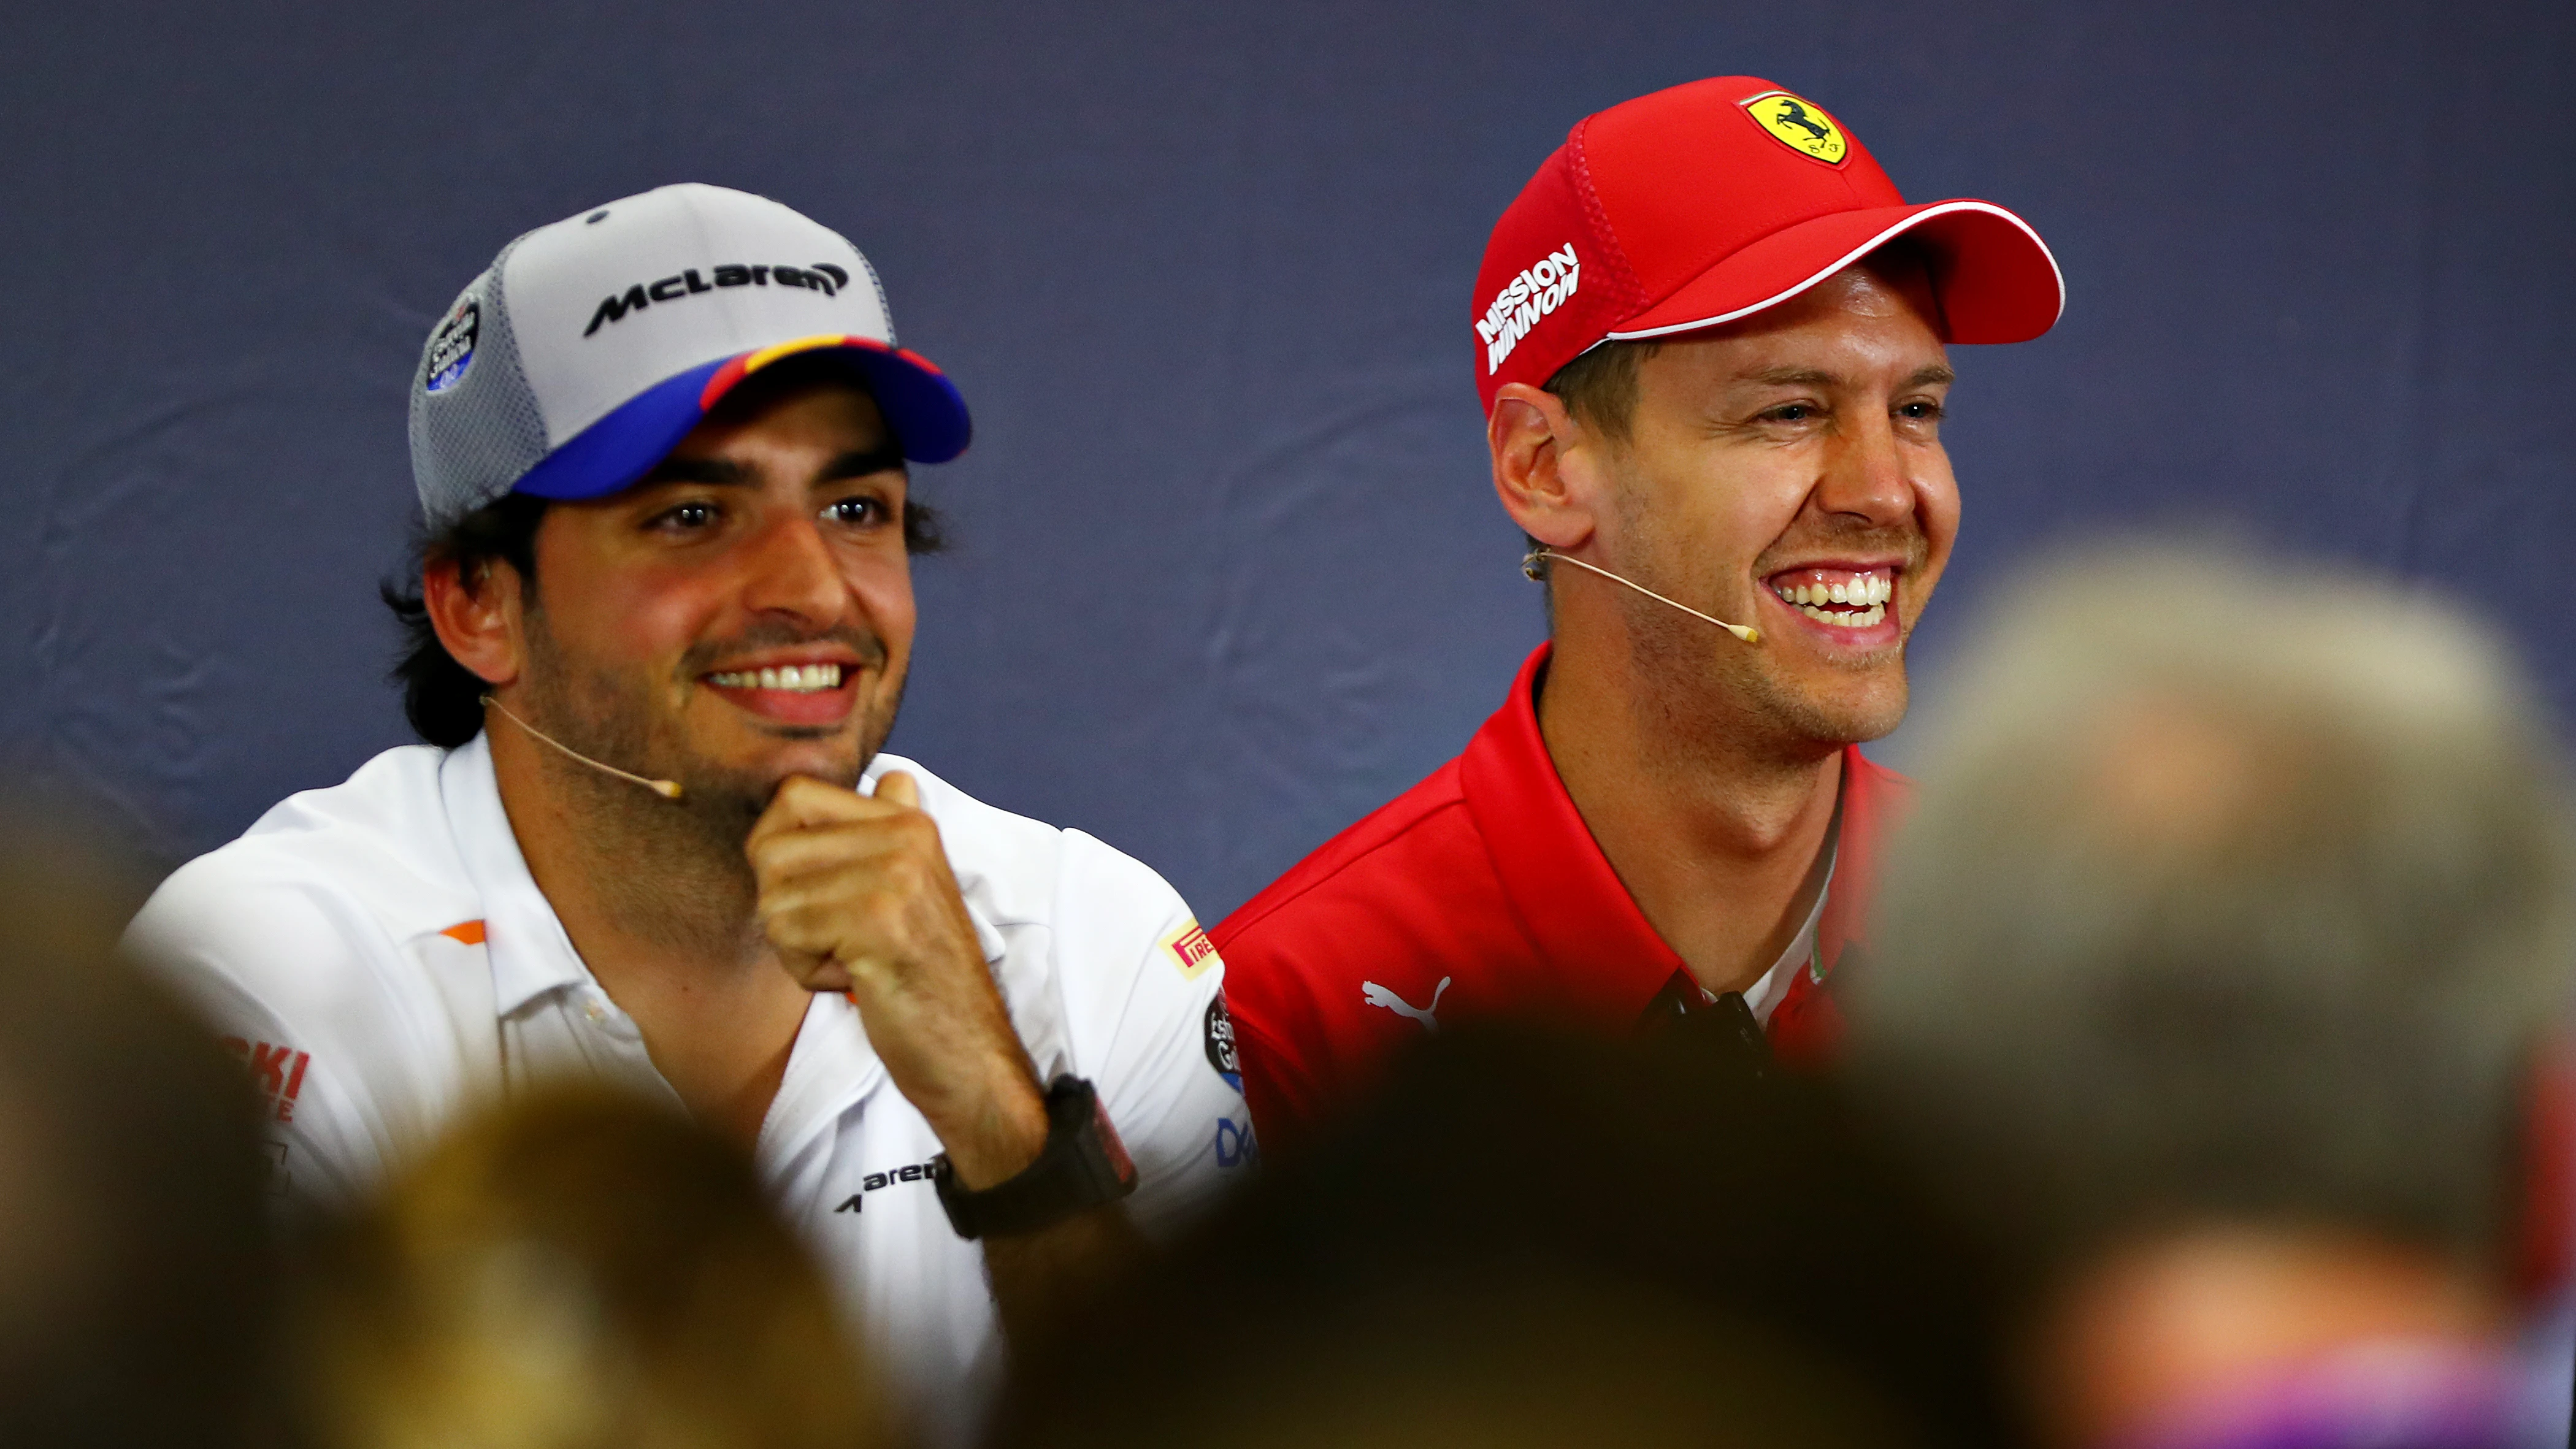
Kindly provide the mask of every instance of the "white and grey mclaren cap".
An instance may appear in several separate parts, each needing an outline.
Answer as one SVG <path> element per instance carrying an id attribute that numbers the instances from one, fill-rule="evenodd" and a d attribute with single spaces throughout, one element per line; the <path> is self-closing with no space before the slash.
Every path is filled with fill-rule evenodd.
<path id="1" fill-rule="evenodd" d="M 845 238 L 779 203 L 727 188 L 692 183 L 666 186 L 592 209 L 517 237 L 466 290 L 431 332 L 411 387 L 409 433 L 414 474 L 425 517 L 433 531 L 513 491 L 557 499 L 593 498 L 622 490 L 651 468 L 742 378 L 779 358 L 822 349 L 837 350 L 862 373 L 906 458 L 943 462 L 965 450 L 972 428 L 961 395 L 933 363 L 897 345 L 881 286 L 865 258 Z"/>

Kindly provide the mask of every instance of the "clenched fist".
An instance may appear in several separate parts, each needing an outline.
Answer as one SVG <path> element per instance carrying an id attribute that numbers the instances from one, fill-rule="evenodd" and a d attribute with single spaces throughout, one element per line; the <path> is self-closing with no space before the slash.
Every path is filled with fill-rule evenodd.
<path id="1" fill-rule="evenodd" d="M 847 992 L 894 1084 L 930 1120 L 965 1185 L 973 1189 L 1006 1179 L 1034 1159 L 1047 1134 L 1042 1092 L 994 983 L 932 819 L 918 808 L 918 788 L 908 775 L 894 771 L 880 778 L 873 798 L 809 777 L 793 776 L 782 784 L 745 844 L 757 887 L 756 919 L 791 975 L 809 990 Z"/>

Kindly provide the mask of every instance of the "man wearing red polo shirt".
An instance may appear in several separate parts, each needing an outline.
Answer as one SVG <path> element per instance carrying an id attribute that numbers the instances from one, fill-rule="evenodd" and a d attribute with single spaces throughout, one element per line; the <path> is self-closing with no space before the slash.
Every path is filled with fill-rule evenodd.
<path id="1" fill-rule="evenodd" d="M 1691 82 L 1586 117 L 1539 169 L 1491 233 L 1474 300 L 1475 360 L 1497 496 L 1532 544 L 1525 569 L 1548 584 L 1552 634 L 1460 757 L 1324 846 L 1218 927 L 1245 1086 L 1264 1138 L 1293 1148 L 1361 1088 L 1387 1052 L 1449 1020 L 1506 1014 L 1627 1031 L 1648 1018 L 1716 1010 L 1798 1056 L 1829 1040 L 1838 1019 L 1820 985 L 1857 945 L 1873 848 L 1906 786 L 1854 748 L 1895 728 L 1906 708 L 1905 644 L 1951 553 L 1960 501 L 1938 430 L 1952 375 L 1945 344 L 2026 341 L 2052 326 L 2064 299 L 2056 264 L 2031 228 L 2002 207 L 1965 199 L 1910 206 L 1864 148 L 1821 106 L 1756 78 Z"/>

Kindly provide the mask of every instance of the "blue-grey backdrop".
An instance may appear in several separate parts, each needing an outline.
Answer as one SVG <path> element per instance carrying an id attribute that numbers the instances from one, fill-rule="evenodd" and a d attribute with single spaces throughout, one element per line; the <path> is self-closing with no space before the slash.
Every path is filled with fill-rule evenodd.
<path id="1" fill-rule="evenodd" d="M 1543 627 L 1487 483 L 1471 374 L 1470 287 L 1486 227 L 1574 118 L 1637 93 L 1710 73 L 1757 73 L 1820 99 L 1870 145 L 1910 196 L 1979 195 L 2019 208 L 2055 245 L 2073 289 L 2064 324 L 2036 345 L 1965 350 L 1951 441 L 1968 502 L 1957 570 L 1920 643 L 1935 669 L 1964 602 L 2010 589 L 2015 565 L 2048 538 L 2099 525 L 2230 519 L 2252 533 L 2468 590 L 2521 639 L 2561 707 L 2576 701 L 2576 650 L 2555 615 L 2576 526 L 2576 374 L 2563 361 L 2576 325 L 2576 7 L 2559 0 L 2488 4 L 1649 3 L 1169 4 L 559 3 L 20 5 L 0 56 L 0 495 L 16 523 L 0 532 L 0 749 L 18 768 L 105 801 L 166 859 L 217 844 L 291 789 L 330 782 L 406 734 L 383 673 L 393 634 L 371 590 L 398 563 L 410 514 L 403 388 L 433 315 L 518 230 L 672 179 L 714 180 L 776 196 L 844 230 L 880 264 L 907 340 L 953 372 L 978 413 L 976 448 L 918 484 L 955 516 L 963 547 L 922 569 L 923 651 L 897 745 L 997 804 L 1088 829 L 1160 866 L 1213 920 L 1329 834 L 1456 751 Z"/>

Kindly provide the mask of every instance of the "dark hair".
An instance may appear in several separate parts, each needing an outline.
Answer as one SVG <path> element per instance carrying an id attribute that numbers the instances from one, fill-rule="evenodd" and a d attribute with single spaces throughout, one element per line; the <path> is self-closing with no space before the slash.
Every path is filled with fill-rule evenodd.
<path id="1" fill-rule="evenodd" d="M 1639 365 L 1662 350 L 1662 342 L 1610 340 L 1586 350 L 1557 370 L 1543 385 L 1544 390 L 1559 397 L 1575 417 L 1618 441 L 1627 439 L 1637 400 Z M 1857 265 L 1885 276 L 1899 276 L 1919 272 L 1930 279 L 1940 276 L 1935 253 L 1917 237 L 1902 236 L 1868 253 Z M 1938 313 L 1939 299 L 1935 288 L 1933 326 L 1946 337 L 1947 321 Z"/>
<path id="2" fill-rule="evenodd" d="M 357 1213 L 326 1228 L 301 1265 L 287 1335 L 309 1443 L 353 1445 L 430 1436 L 461 1443 L 611 1444 L 659 1441 L 775 1449 L 870 1449 L 885 1442 L 868 1365 L 837 1315 L 829 1282 L 809 1249 L 771 1209 L 749 1153 L 692 1120 L 604 1084 L 584 1080 L 511 1095 L 461 1119 Z M 530 1316 L 579 1312 L 580 1330 L 552 1340 L 542 1364 L 490 1351 Z"/>
<path id="3" fill-rule="evenodd" d="M 1637 398 L 1639 365 L 1662 349 L 1661 342 L 1612 340 L 1594 346 L 1559 368 L 1543 385 L 1543 390 L 1559 397 L 1577 420 L 1621 441 L 1627 437 Z M 1552 571 L 1549 561 L 1540 559 L 1533 577 L 1542 582 L 1550 581 Z M 1524 534 L 1525 557 L 1544 546 L 1534 536 Z M 1552 622 L 1553 588 L 1549 592 Z"/>
<path id="4" fill-rule="evenodd" d="M 399 622 L 404 640 L 389 678 L 403 686 L 405 719 L 424 741 L 448 749 L 468 743 L 483 727 L 482 697 L 490 686 L 449 655 L 430 620 L 420 579 L 425 569 L 453 563 L 468 580 L 485 564 L 503 562 L 515 570 L 532 599 L 536 585 L 535 536 L 552 500 L 513 492 L 435 532 L 425 533 L 414 550 L 414 566 L 408 580 L 382 582 L 378 593 Z M 941 551 L 946 545 L 942 517 L 929 506 L 907 499 L 902 522 L 906 552 L 920 556 Z"/>
<path id="5" fill-rule="evenodd" d="M 1661 352 L 1664 342 L 1605 340 L 1564 364 L 1542 384 L 1543 390 L 1559 397 L 1577 420 L 1622 443 L 1628 439 L 1636 405 L 1640 364 Z M 1919 270 L 1927 277 L 1938 277 L 1937 257 L 1919 238 L 1902 235 L 1866 255 L 1857 265 L 1885 274 Z M 1946 319 L 1936 314 L 1934 326 L 1947 339 Z M 1533 550 L 1541 546 L 1536 539 L 1525 535 L 1526 548 Z M 1544 580 L 1550 571 L 1543 560 L 1537 576 Z"/>
<path id="6" fill-rule="evenodd" d="M 285 1179 L 284 1148 L 262 1145 L 286 1104 L 251 1089 L 254 1066 L 285 1049 L 225 1038 L 119 952 L 118 938 L 142 894 L 119 861 L 20 812 L 34 807 L 59 820 L 63 802 L 12 799 L 0 817 L 0 909 L 11 923 L 11 950 L 0 955 L 0 1115 L 11 1181 L 3 1210 L 13 1261 L 0 1278 L 0 1444 L 186 1444 L 204 1449 L 271 1444 L 278 1436 L 271 1290 L 275 1282 L 267 1193 Z"/>
<path id="7" fill-rule="evenodd" d="M 1662 350 L 1661 342 L 1612 340 L 1596 345 L 1559 368 L 1543 385 L 1544 390 L 1561 398 L 1569 411 L 1579 420 L 1613 438 L 1626 439 L 1637 400 L 1640 363 Z"/>
<path id="8" fill-rule="evenodd" d="M 1239 1409 L 1274 1443 L 1334 1442 L 1344 1424 L 1426 1430 L 1421 1439 L 1523 1446 L 1579 1441 L 1543 1405 L 1559 1397 L 1621 1430 L 1598 1437 L 1632 1445 L 2013 1445 L 1997 1346 L 2000 1322 L 1982 1255 L 1825 1082 L 1778 1070 L 1676 1022 L 1638 1041 L 1595 1040 L 1526 1023 L 1467 1024 L 1417 1039 L 1356 1111 L 1262 1167 L 1159 1258 L 1085 1304 L 1077 1328 L 1013 1344 L 1014 1377 L 987 1442 L 1013 1449 L 1152 1449 L 1204 1442 L 1206 1426 Z M 1171 1375 L 1166 1344 L 1220 1322 L 1262 1371 L 1245 1376 Z M 1702 1352 L 1703 1372 L 1633 1376 L 1632 1362 L 1663 1364 L 1665 1330 Z M 1583 1141 L 1579 1166 L 1535 1164 L 1529 1144 L 1570 1139 Z M 1400 1393 L 1374 1376 L 1389 1342 L 1409 1363 Z M 1443 1418 L 1479 1427 L 1471 1436 L 1426 1432 Z M 1733 1348 L 1782 1377 L 1745 1372 Z M 1517 1432 L 1502 1419 L 1515 1412 L 1537 1415 Z"/>

